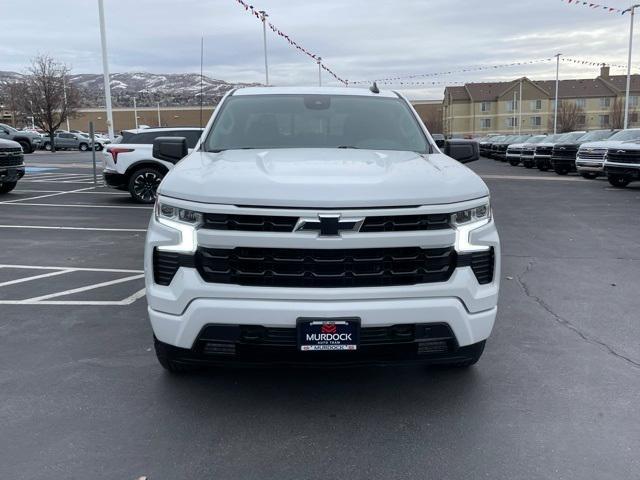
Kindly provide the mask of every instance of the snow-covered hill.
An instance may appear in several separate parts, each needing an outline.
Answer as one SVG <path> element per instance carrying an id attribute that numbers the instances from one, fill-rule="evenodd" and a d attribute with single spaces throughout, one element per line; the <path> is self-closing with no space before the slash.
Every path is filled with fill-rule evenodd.
<path id="1" fill-rule="evenodd" d="M 195 73 L 175 74 L 155 74 L 143 72 L 132 73 L 115 73 L 111 75 L 111 82 L 112 99 L 114 107 L 127 107 L 132 106 L 134 96 L 138 106 L 155 106 L 158 101 L 164 106 L 177 106 L 200 105 L 200 75 Z M 81 91 L 82 107 L 98 107 L 104 105 L 103 78 L 101 74 L 71 74 L 69 78 L 70 83 L 76 86 Z M 244 86 L 253 86 L 258 84 L 231 83 L 221 80 L 209 78 L 205 75 L 202 80 L 203 102 L 208 105 L 217 103 L 224 94 L 231 89 Z M 15 72 L 0 71 L 0 93 L 8 82 L 20 81 L 23 75 Z"/>

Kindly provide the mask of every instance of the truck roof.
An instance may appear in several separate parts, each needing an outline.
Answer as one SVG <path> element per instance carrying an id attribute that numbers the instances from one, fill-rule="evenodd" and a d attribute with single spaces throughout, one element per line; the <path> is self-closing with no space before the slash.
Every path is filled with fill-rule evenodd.
<path id="1" fill-rule="evenodd" d="M 235 90 L 232 94 L 233 96 L 252 95 L 284 95 L 288 94 L 307 95 L 341 95 L 377 97 L 394 98 L 398 98 L 398 94 L 390 90 L 380 90 L 380 93 L 373 93 L 367 88 L 326 87 L 248 87 Z"/>

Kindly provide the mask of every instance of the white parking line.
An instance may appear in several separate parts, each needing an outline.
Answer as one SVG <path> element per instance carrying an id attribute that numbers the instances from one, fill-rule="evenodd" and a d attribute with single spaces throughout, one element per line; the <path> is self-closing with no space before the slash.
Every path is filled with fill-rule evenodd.
<path id="1" fill-rule="evenodd" d="M 48 190 L 44 189 L 40 190 L 28 189 L 16 189 L 12 191 L 15 193 L 51 193 L 62 192 L 76 194 L 90 194 L 113 195 L 127 196 L 130 194 L 126 192 L 104 191 L 93 191 L 95 192 L 87 191 L 96 188 L 101 188 L 99 187 L 89 187 L 82 189 L 82 191 L 73 190 L 69 191 L 57 190 Z"/>
<path id="2" fill-rule="evenodd" d="M 55 266 L 42 266 L 15 264 L 0 264 L 0 268 L 30 269 L 39 270 L 68 270 L 72 272 L 75 271 L 103 272 L 122 273 L 143 273 L 143 270 L 122 269 L 102 268 L 77 267 Z"/>
<path id="3" fill-rule="evenodd" d="M 152 210 L 154 207 L 131 206 L 109 205 L 99 205 L 77 204 L 53 204 L 31 203 L 0 203 L 0 205 L 13 206 L 30 206 L 53 207 L 83 208 L 102 208 L 125 209 L 135 209 Z"/>
<path id="4" fill-rule="evenodd" d="M 145 288 L 141 289 L 121 300 L 50 300 L 55 298 L 96 289 L 113 285 L 132 281 L 144 278 L 143 270 L 67 267 L 23 265 L 0 264 L 0 268 L 22 269 L 29 270 L 54 270 L 49 272 L 0 283 L 0 287 L 12 285 L 79 271 L 122 273 L 129 273 L 133 274 L 126 277 L 49 294 L 20 300 L 0 300 L 0 305 L 83 305 L 106 306 L 126 306 L 145 296 Z"/>
<path id="5" fill-rule="evenodd" d="M 548 176 L 528 176 L 506 175 L 480 174 L 481 178 L 492 179 L 519 180 L 547 181 L 559 181 L 582 182 L 586 182 L 588 181 L 580 177 Z"/>
<path id="6" fill-rule="evenodd" d="M 55 276 L 71 272 L 73 270 L 64 269 L 66 270 L 61 270 L 47 273 L 33 276 L 25 277 L 18 279 L 1 283 L 0 282 L 0 287 L 12 285 L 29 281 L 44 278 Z"/>
<path id="7" fill-rule="evenodd" d="M 76 227 L 54 226 L 36 226 L 14 225 L 0 225 L 0 228 L 29 229 L 61 230 L 93 231 L 121 232 L 146 232 L 146 229 L 137 229 L 117 228 L 85 227 Z"/>
<path id="8" fill-rule="evenodd" d="M 94 187 L 85 187 L 87 188 L 78 189 L 70 191 L 64 191 L 37 196 L 33 197 L 14 199 L 0 202 L 0 204 L 3 204 L 23 201 L 26 200 L 33 200 L 61 195 L 69 193 L 79 192 L 93 188 Z"/>
<path id="9" fill-rule="evenodd" d="M 32 303 L 57 297 L 78 293 L 95 289 L 103 287 L 117 284 L 139 279 L 144 277 L 144 273 L 139 275 L 135 275 L 123 278 L 77 288 L 36 297 L 29 298 L 24 300 L 25 303 Z"/>

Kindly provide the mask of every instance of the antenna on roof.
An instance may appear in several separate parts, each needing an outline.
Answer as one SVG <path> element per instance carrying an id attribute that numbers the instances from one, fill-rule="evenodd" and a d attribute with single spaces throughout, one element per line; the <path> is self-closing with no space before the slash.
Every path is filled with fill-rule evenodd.
<path id="1" fill-rule="evenodd" d="M 369 87 L 369 89 L 372 93 L 376 94 L 380 93 L 380 92 L 377 85 L 375 81 L 374 81 L 371 87 Z"/>

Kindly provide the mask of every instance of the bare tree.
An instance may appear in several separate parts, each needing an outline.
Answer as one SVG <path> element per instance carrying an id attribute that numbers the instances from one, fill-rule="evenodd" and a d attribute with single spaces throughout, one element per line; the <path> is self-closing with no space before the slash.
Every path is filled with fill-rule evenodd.
<path id="1" fill-rule="evenodd" d="M 569 132 L 578 129 L 576 128 L 584 122 L 578 121 L 584 116 L 584 112 L 582 108 L 577 106 L 576 102 L 570 101 L 561 101 L 558 103 L 557 116 L 557 129 L 559 133 Z"/>
<path id="2" fill-rule="evenodd" d="M 70 70 L 68 66 L 55 60 L 51 57 L 44 55 L 33 58 L 19 93 L 18 105 L 22 111 L 33 117 L 35 124 L 49 134 L 52 150 L 55 151 L 54 137 L 55 132 L 66 119 L 74 116 L 80 103 L 78 90 L 74 86 L 70 85 L 67 78 Z"/>
<path id="3" fill-rule="evenodd" d="M 610 127 L 613 129 L 622 129 L 624 126 L 624 100 L 620 99 L 615 99 L 611 105 L 609 115 Z"/>

